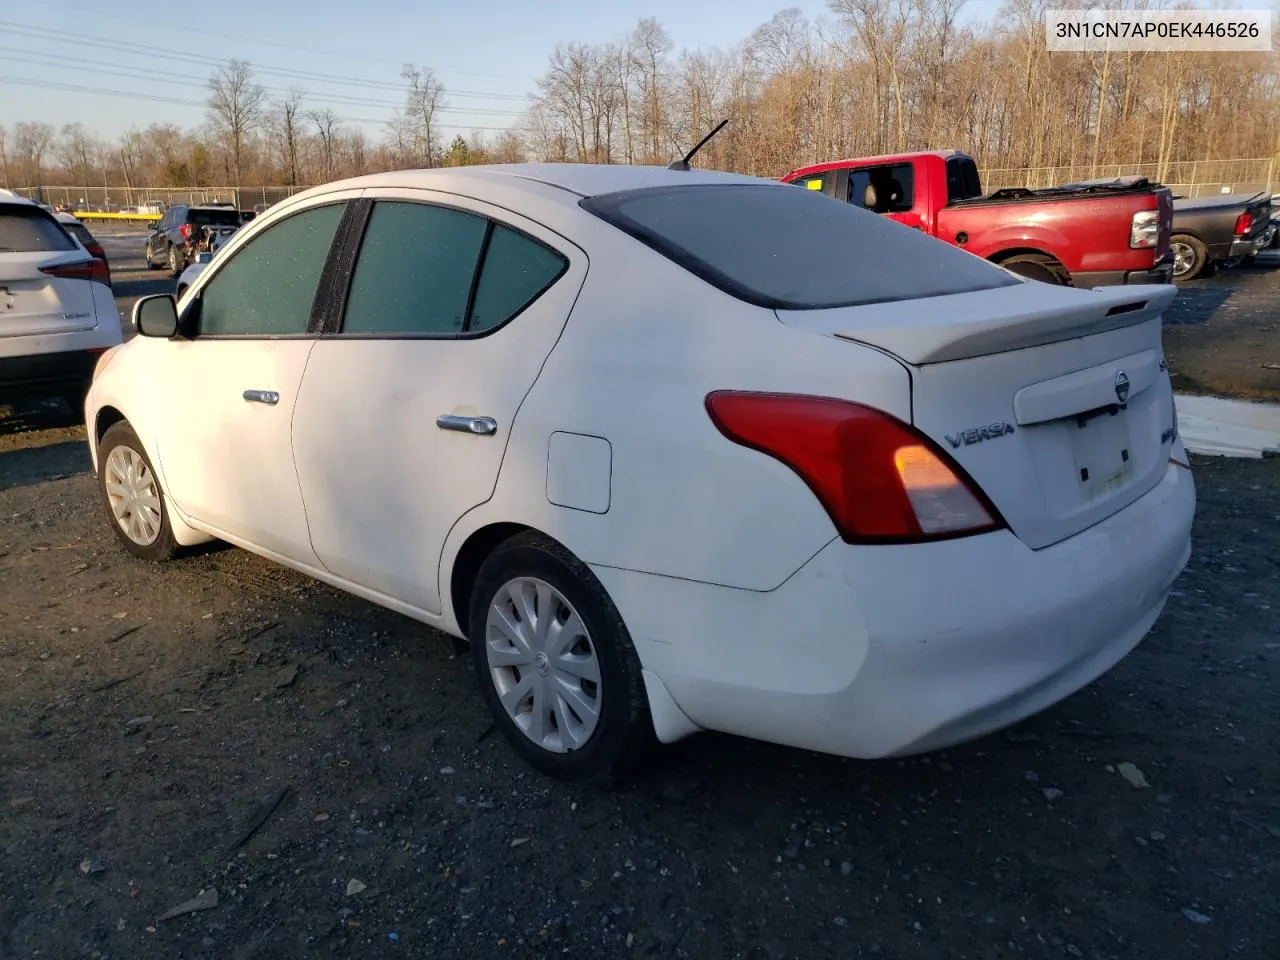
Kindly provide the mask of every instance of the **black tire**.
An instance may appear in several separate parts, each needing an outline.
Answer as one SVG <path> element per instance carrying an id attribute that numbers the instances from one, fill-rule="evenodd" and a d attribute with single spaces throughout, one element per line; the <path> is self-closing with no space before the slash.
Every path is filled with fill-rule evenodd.
<path id="1" fill-rule="evenodd" d="M 1019 254 L 1000 261 L 999 265 L 1025 278 L 1056 285 L 1068 285 L 1068 277 L 1066 271 L 1058 261 L 1048 255 L 1030 254 Z"/>
<path id="2" fill-rule="evenodd" d="M 1254 255 L 1250 255 L 1240 258 L 1238 265 L 1244 267 L 1252 265 L 1256 260 L 1256 254 Z"/>
<path id="3" fill-rule="evenodd" d="M 173 278 L 177 279 L 185 269 L 186 265 L 184 256 L 176 245 L 171 244 L 169 248 L 168 259 L 168 268 Z"/>
<path id="4" fill-rule="evenodd" d="M 1170 239 L 1171 249 L 1175 250 L 1175 258 L 1179 257 L 1177 247 L 1185 246 L 1189 252 L 1189 257 L 1183 261 L 1185 265 L 1181 270 L 1176 258 L 1173 279 L 1175 283 L 1187 282 L 1210 274 L 1207 248 L 1198 238 L 1185 234 L 1175 234 Z"/>
<path id="5" fill-rule="evenodd" d="M 530 532 L 517 535 L 499 545 L 482 564 L 471 596 L 469 622 L 473 660 L 483 698 L 514 751 L 533 767 L 551 778 L 573 782 L 616 781 L 635 769 L 656 742 L 638 658 L 626 627 L 605 590 L 589 569 L 566 549 L 541 534 Z M 533 578 L 551 585 L 570 604 L 584 624 L 599 667 L 600 681 L 594 692 L 599 706 L 599 719 L 593 732 L 579 748 L 557 753 L 538 744 L 525 734 L 503 707 L 488 660 L 487 620 L 489 609 L 500 589 L 516 578 Z"/>
<path id="6" fill-rule="evenodd" d="M 120 421 L 108 428 L 98 446 L 98 485 L 107 521 L 126 550 L 140 559 L 158 562 L 170 559 L 178 553 L 178 546 L 173 536 L 163 492 L 151 461 L 132 427 L 125 421 Z M 120 447 L 128 448 L 140 457 L 153 478 L 159 502 L 160 524 L 155 538 L 149 543 L 140 543 L 128 537 L 115 518 L 107 492 L 108 460 L 113 450 Z"/>
<path id="7" fill-rule="evenodd" d="M 145 263 L 148 270 L 157 270 L 161 269 L 163 265 L 157 263 L 153 260 L 151 242 L 147 241 L 144 252 Z"/>

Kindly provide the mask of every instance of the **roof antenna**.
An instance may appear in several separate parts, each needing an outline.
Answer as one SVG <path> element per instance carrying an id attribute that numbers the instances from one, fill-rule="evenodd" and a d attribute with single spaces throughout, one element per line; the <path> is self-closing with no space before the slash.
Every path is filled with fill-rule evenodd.
<path id="1" fill-rule="evenodd" d="M 727 117 L 717 125 L 685 155 L 682 159 L 674 161 L 668 165 L 667 170 L 687 171 L 690 169 L 689 162 L 699 150 L 719 132 L 730 121 Z"/>

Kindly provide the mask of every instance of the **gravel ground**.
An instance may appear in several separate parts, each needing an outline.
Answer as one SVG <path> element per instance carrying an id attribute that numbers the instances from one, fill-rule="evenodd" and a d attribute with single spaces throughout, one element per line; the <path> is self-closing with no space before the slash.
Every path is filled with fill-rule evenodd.
<path id="1" fill-rule="evenodd" d="M 546 956 L 1002 958 L 1045 957 L 1274 960 L 1280 956 L 1280 637 L 1274 629 L 1280 604 L 1280 461 L 1195 460 L 1200 503 L 1193 560 L 1154 631 L 1132 655 L 1090 688 L 1010 731 L 960 748 L 906 761 L 853 762 L 708 734 L 663 751 L 645 779 L 612 791 L 555 785 L 526 770 L 491 731 L 466 659 L 429 629 L 234 549 L 212 548 L 162 567 L 129 559 L 102 520 L 80 429 L 54 404 L 0 414 L 0 957 L 235 958 L 434 956 L 457 958 Z M 121 300 L 167 282 L 117 269 Z M 1240 280 L 1275 292 L 1280 277 L 1260 271 Z M 193 898 L 200 910 L 160 919 Z M 1186 329 L 1214 330 L 1219 314 Z"/>

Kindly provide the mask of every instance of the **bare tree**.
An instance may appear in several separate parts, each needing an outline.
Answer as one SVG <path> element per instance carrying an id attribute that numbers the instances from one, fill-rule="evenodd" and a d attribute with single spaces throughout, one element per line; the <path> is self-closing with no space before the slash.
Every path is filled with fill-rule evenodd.
<path id="1" fill-rule="evenodd" d="M 82 124 L 77 122 L 64 125 L 57 141 L 55 155 L 64 170 L 71 173 L 77 185 L 88 185 L 90 177 L 91 157 L 93 150 L 93 138 L 85 129 Z"/>
<path id="2" fill-rule="evenodd" d="M 323 180 L 328 181 L 334 179 L 334 158 L 335 132 L 338 122 L 337 115 L 330 109 L 326 108 L 322 110 L 311 110 L 307 115 L 308 119 L 316 126 L 321 145 Z"/>
<path id="3" fill-rule="evenodd" d="M 722 117 L 733 122 L 700 153 L 699 165 L 774 177 L 809 161 L 958 146 L 976 158 L 987 186 L 1047 186 L 1096 173 L 1132 172 L 1180 183 L 1194 175 L 1233 183 L 1266 178 L 1267 159 L 1280 171 L 1280 53 L 1116 52 L 1105 54 L 1046 51 L 1043 13 L 1053 0 L 1005 0 L 997 19 L 964 23 L 966 0 L 828 0 L 835 17 L 812 23 L 797 8 L 784 9 L 729 49 L 678 50 L 657 20 L 645 19 L 609 43 L 564 42 L 551 52 L 530 109 L 504 134 L 464 137 L 453 160 L 631 162 L 665 162 L 693 144 Z M 211 106 L 209 125 L 189 130 L 158 124 L 129 134 L 103 155 L 73 145 L 81 136 L 92 144 L 92 132 L 69 124 L 54 150 L 26 125 L 0 132 L 0 157 L 7 183 L 22 183 L 26 177 L 67 184 L 92 176 L 106 185 L 202 184 L 222 177 L 283 184 L 442 161 L 443 89 L 429 70 L 408 66 L 403 108 L 374 142 L 354 122 L 344 129 L 332 111 L 303 109 L 294 90 L 290 112 L 277 99 L 263 141 L 252 108 L 233 111 L 241 121 L 229 126 Z M 230 65 L 214 78 L 226 90 L 254 88 L 247 66 L 235 72 Z M 1245 166 L 1232 158 L 1264 158 Z M 1130 0 L 1153 5 L 1166 0 Z"/>
<path id="4" fill-rule="evenodd" d="M 44 161 L 55 135 L 54 127 L 47 123 L 39 122 L 20 122 L 15 125 L 13 133 L 13 150 L 21 174 L 27 181 L 28 186 L 42 186 Z"/>
<path id="5" fill-rule="evenodd" d="M 280 146 L 282 164 L 286 177 L 286 184 L 291 187 L 299 184 L 299 151 L 301 106 L 305 91 L 295 86 L 274 107 L 271 112 L 270 122 Z"/>
<path id="6" fill-rule="evenodd" d="M 412 119 L 397 111 L 387 125 L 384 145 L 389 157 L 388 166 L 403 167 L 411 166 L 414 161 L 415 124 Z"/>
<path id="7" fill-rule="evenodd" d="M 242 186 L 245 142 L 250 133 L 261 124 L 267 95 L 263 87 L 254 83 L 250 64 L 245 60 L 231 59 L 225 66 L 219 67 L 209 79 L 208 117 L 210 122 L 229 142 L 235 186 Z"/>
<path id="8" fill-rule="evenodd" d="M 7 134 L 4 126 L 0 124 L 0 169 L 2 169 L 3 181 L 3 185 L 7 190 L 10 186 L 9 177 L 8 155 L 6 147 L 7 143 Z"/>
<path id="9" fill-rule="evenodd" d="M 641 76 L 644 113 L 645 150 L 651 160 L 657 160 L 663 152 L 662 76 L 667 56 L 672 48 L 672 42 L 669 35 L 656 18 L 646 17 L 639 22 L 631 37 L 631 49 Z"/>
<path id="10" fill-rule="evenodd" d="M 523 139 L 516 130 L 505 130 L 499 134 L 490 152 L 491 161 L 495 163 L 507 164 L 524 162 L 526 154 Z"/>
<path id="11" fill-rule="evenodd" d="M 414 138 L 413 149 L 418 161 L 427 167 L 436 166 L 440 158 L 438 113 L 444 106 L 444 88 L 438 81 L 429 67 L 419 68 L 410 64 L 403 68 L 401 75 L 409 84 L 406 99 L 404 118 L 410 123 Z"/>

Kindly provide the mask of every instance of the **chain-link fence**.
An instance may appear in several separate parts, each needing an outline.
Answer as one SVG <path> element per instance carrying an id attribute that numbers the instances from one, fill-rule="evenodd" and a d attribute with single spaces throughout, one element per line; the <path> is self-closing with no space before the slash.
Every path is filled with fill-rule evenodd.
<path id="1" fill-rule="evenodd" d="M 1027 168 L 994 168 L 980 171 L 984 190 L 1018 187 L 1043 188 L 1086 180 L 1125 176 L 1141 176 L 1166 184 L 1176 195 L 1195 197 L 1225 193 L 1280 192 L 1280 159 L 1273 158 L 1200 161 L 1180 161 L 1163 163 L 1109 164 Z"/>
<path id="2" fill-rule="evenodd" d="M 1168 185 L 1177 195 L 1193 197 L 1225 193 L 1250 193 L 1261 191 L 1280 194 L 1280 158 L 1264 158 L 1153 163 L 1089 165 L 1025 168 L 992 168 L 979 171 L 986 191 L 1016 187 L 1045 188 L 1084 180 L 1125 176 L 1142 176 Z M 273 204 L 309 187 L 203 187 L 175 188 L 44 186 L 15 188 L 15 192 L 56 206 L 65 204 L 75 209 L 96 212 L 156 212 L 176 203 L 195 204 L 229 201 L 244 211 Z"/>
<path id="3" fill-rule="evenodd" d="M 104 186 L 40 186 L 13 188 L 16 193 L 55 206 L 67 205 L 76 210 L 119 213 L 139 212 L 144 213 L 160 211 L 174 204 L 234 203 L 239 209 L 250 210 L 261 204 L 268 206 L 308 188 L 304 186 L 286 187 L 225 187 L 155 188 Z"/>

